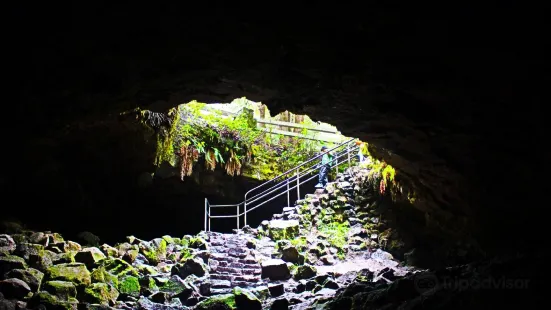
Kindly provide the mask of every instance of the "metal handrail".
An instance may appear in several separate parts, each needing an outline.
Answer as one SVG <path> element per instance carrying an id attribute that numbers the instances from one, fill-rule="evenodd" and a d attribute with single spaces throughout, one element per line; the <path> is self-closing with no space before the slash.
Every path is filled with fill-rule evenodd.
<path id="1" fill-rule="evenodd" d="M 297 196 L 300 200 L 300 185 L 305 183 L 316 177 L 315 174 L 309 177 L 306 177 L 319 168 L 319 163 L 317 162 L 304 169 L 299 169 L 320 158 L 325 154 L 346 146 L 346 147 L 337 152 L 330 166 L 332 168 L 336 167 L 338 172 L 338 166 L 343 163 L 347 162 L 350 167 L 351 159 L 350 153 L 360 149 L 357 145 L 350 147 L 351 143 L 356 139 L 353 138 L 342 143 L 298 165 L 246 192 L 244 196 L 244 201 L 236 204 L 218 205 L 211 205 L 205 197 L 205 231 L 210 231 L 210 223 L 212 218 L 236 218 L 237 222 L 237 228 L 240 229 L 240 217 L 244 215 L 244 225 L 247 225 L 247 214 L 265 204 L 287 193 L 287 205 L 290 206 L 290 191 L 297 188 Z M 212 215 L 210 208 L 228 208 L 231 207 L 236 207 L 236 214 L 232 215 Z M 247 197 L 250 193 L 258 190 L 285 176 L 286 178 L 261 192 L 251 197 Z M 268 199 L 262 201 L 253 207 L 248 209 L 247 207 L 265 197 L 272 194 L 274 195 Z M 339 161 L 342 156 L 347 156 L 347 160 Z M 280 190 L 285 187 L 287 188 L 278 194 L 274 194 L 276 192 Z M 244 206 L 243 212 L 240 212 L 240 205 Z M 289 183 L 295 183 L 291 186 Z M 294 173 L 292 176 L 288 175 Z"/>

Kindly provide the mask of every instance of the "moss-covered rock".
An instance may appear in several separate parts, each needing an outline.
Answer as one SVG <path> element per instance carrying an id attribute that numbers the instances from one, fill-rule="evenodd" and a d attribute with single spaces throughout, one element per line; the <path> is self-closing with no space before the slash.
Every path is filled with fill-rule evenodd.
<path id="1" fill-rule="evenodd" d="M 137 277 L 133 276 L 125 276 L 120 280 L 119 285 L 119 293 L 135 297 L 139 297 L 140 293 L 140 285 L 139 280 Z"/>
<path id="2" fill-rule="evenodd" d="M 206 241 L 202 238 L 197 236 L 190 239 L 189 238 L 189 242 L 188 247 L 191 248 L 201 250 L 208 250 L 208 245 Z"/>
<path id="3" fill-rule="evenodd" d="M 240 309 L 261 310 L 262 306 L 261 302 L 254 294 L 247 290 L 239 287 L 235 287 L 233 291 L 235 298 L 235 303 L 237 308 Z"/>
<path id="4" fill-rule="evenodd" d="M 299 234 L 299 221 L 295 220 L 273 220 L 269 222 L 268 229 L 268 234 L 271 239 L 275 241 L 285 239 L 292 239 L 296 238 Z"/>
<path id="5" fill-rule="evenodd" d="M 68 300 L 71 298 L 77 298 L 77 291 L 76 287 L 72 282 L 62 281 L 49 281 L 44 283 L 42 290 L 47 292 L 61 300 Z"/>
<path id="6" fill-rule="evenodd" d="M 85 248 L 75 254 L 75 261 L 81 263 L 82 263 L 89 267 L 95 266 L 98 262 L 106 258 L 105 254 L 103 254 L 99 248 L 95 247 L 87 247 L 89 248 Z"/>
<path id="7" fill-rule="evenodd" d="M 105 267 L 97 267 L 91 274 L 91 279 L 93 283 L 105 283 L 117 288 L 119 287 L 119 281 L 117 277 L 106 270 Z"/>
<path id="8" fill-rule="evenodd" d="M 4 234 L 0 234 L 0 256 L 2 252 L 5 255 L 11 254 L 16 248 L 16 244 L 14 240 L 10 235 Z"/>
<path id="9" fill-rule="evenodd" d="M 106 271 L 114 275 L 120 279 L 122 277 L 127 275 L 138 276 L 138 271 L 132 266 L 125 261 L 119 258 L 108 258 L 101 261 L 99 267 L 103 267 Z"/>
<path id="10" fill-rule="evenodd" d="M 13 255 L 9 255 L 5 256 L 0 256 L 0 275 L 2 275 L 14 269 L 26 269 L 27 265 L 24 259 L 20 257 Z"/>
<path id="11" fill-rule="evenodd" d="M 140 251 L 147 259 L 151 264 L 157 264 L 166 258 L 167 250 L 167 243 L 164 239 L 158 238 L 148 242 L 144 242 L 140 243 L 139 247 Z"/>
<path id="12" fill-rule="evenodd" d="M 93 283 L 93 284 L 85 288 L 82 294 L 82 301 L 83 301 L 95 304 L 106 305 L 114 305 L 120 293 L 113 287 L 107 284 L 103 283 Z"/>
<path id="13" fill-rule="evenodd" d="M 190 275 L 194 275 L 198 277 L 203 277 L 207 272 L 207 267 L 202 260 L 195 258 L 197 259 L 188 259 L 183 263 L 178 263 L 172 267 L 171 273 L 177 275 L 181 278 L 184 279 Z"/>
<path id="14" fill-rule="evenodd" d="M 55 280 L 66 281 L 72 282 L 78 285 L 91 285 L 91 277 L 90 273 L 84 264 L 80 263 L 70 263 L 68 264 L 63 264 L 57 265 L 50 267 L 47 271 L 47 278 L 51 280 Z"/>
<path id="15" fill-rule="evenodd" d="M 107 244 L 103 244 L 100 248 L 101 248 L 101 250 L 106 256 L 111 257 L 115 257 L 113 258 L 119 257 L 119 253 L 118 249 Z"/>
<path id="16" fill-rule="evenodd" d="M 75 261 L 74 257 L 75 257 L 76 252 L 74 251 L 66 251 L 68 252 L 55 254 L 52 258 L 52 264 L 54 265 L 66 263 L 74 263 Z"/>
<path id="17" fill-rule="evenodd" d="M 21 280 L 28 284 L 33 292 L 37 292 L 40 288 L 41 283 L 44 276 L 42 272 L 36 269 L 32 268 L 26 269 L 15 269 L 8 272 L 3 278 L 16 278 Z"/>
<path id="18" fill-rule="evenodd" d="M 78 301 L 74 298 L 70 298 L 69 300 L 64 300 L 60 299 L 53 295 L 45 291 L 43 291 L 36 294 L 29 300 L 28 304 L 28 308 L 32 309 L 37 307 L 41 305 L 45 306 L 48 310 L 52 309 L 55 310 L 77 310 Z"/>
<path id="19" fill-rule="evenodd" d="M 225 294 L 221 295 L 213 296 L 197 304 L 196 307 L 197 310 L 211 310 L 226 309 L 231 310 L 236 309 L 235 295 L 231 294 Z"/>
<path id="20" fill-rule="evenodd" d="M 162 239 L 168 244 L 166 245 L 175 244 L 175 242 L 174 238 L 168 235 L 164 235 L 166 236 L 162 236 Z"/>
<path id="21" fill-rule="evenodd" d="M 293 276 L 295 280 L 308 279 L 312 278 L 312 277 L 316 276 L 317 272 L 316 268 L 314 266 L 308 265 L 301 265 L 303 266 L 298 266 Z"/>
<path id="22" fill-rule="evenodd" d="M 57 254 L 53 252 L 48 250 L 44 250 L 43 253 L 37 254 L 31 254 L 30 253 L 28 262 L 30 266 L 34 268 L 44 272 L 53 265 L 53 258 L 54 260 Z"/>
<path id="23" fill-rule="evenodd" d="M 18 243 L 16 247 L 14 254 L 23 258 L 26 260 L 29 260 L 30 255 L 37 255 L 41 256 L 45 254 L 44 253 L 45 249 L 43 245 L 30 243 Z"/>
<path id="24" fill-rule="evenodd" d="M 66 252 L 71 251 L 77 252 L 81 250 L 82 248 L 80 244 L 76 242 L 71 241 L 67 241 L 65 244 L 65 250 Z"/>

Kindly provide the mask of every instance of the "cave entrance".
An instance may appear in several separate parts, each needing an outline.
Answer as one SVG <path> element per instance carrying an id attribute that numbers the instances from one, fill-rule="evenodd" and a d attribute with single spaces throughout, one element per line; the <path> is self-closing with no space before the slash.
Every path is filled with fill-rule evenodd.
<path id="1" fill-rule="evenodd" d="M 156 138 L 155 172 L 151 174 L 155 180 L 179 177 L 185 187 L 195 182 L 197 195 L 202 194 L 204 200 L 199 203 L 194 198 L 193 215 L 195 232 L 206 228 L 202 219 L 206 219 L 203 205 L 227 205 L 216 210 L 218 218 L 212 218 L 209 227 L 216 231 L 229 232 L 239 226 L 243 226 L 246 217 L 248 225 L 254 226 L 278 213 L 282 213 L 284 207 L 291 206 L 305 194 L 314 192 L 317 182 L 318 164 L 321 159 L 311 160 L 320 154 L 322 146 L 342 153 L 335 161 L 342 161 L 349 157 L 355 159 L 355 155 L 344 153 L 346 147 L 343 143 L 351 140 L 330 124 L 313 121 L 306 115 L 300 115 L 285 111 L 272 116 L 266 104 L 251 101 L 245 98 L 238 98 L 229 103 L 202 103 L 195 101 L 179 105 L 165 113 L 139 111 L 143 123 L 155 130 Z M 280 195 L 267 197 L 266 192 L 274 193 L 272 184 L 279 184 Z M 334 177 L 344 166 L 336 165 L 330 171 L 330 179 Z M 299 174 L 298 186 L 294 176 L 297 170 Z M 283 184 L 283 180 L 288 180 L 290 190 Z M 260 199 L 270 199 L 259 205 Z M 248 206 L 247 216 L 243 213 Z M 244 205 L 247 200 L 252 204 Z"/>

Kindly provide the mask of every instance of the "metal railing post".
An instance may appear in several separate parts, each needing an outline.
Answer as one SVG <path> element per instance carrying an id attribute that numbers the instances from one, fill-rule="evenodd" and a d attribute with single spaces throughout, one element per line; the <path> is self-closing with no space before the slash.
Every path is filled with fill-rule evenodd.
<path id="1" fill-rule="evenodd" d="M 290 193 L 289 178 L 287 178 L 287 207 L 290 207 Z"/>
<path id="2" fill-rule="evenodd" d="M 247 224 L 247 203 L 245 199 L 244 206 L 244 226 L 248 225 Z M 239 211 L 239 206 L 237 207 L 238 209 Z"/>
<path id="3" fill-rule="evenodd" d="M 297 181 L 297 200 L 300 200 L 300 182 L 299 175 L 299 171 L 298 167 L 296 171 Z"/>
<path id="4" fill-rule="evenodd" d="M 338 157 L 335 157 L 335 166 L 336 172 L 338 175 L 338 168 L 339 162 Z"/>
<path id="5" fill-rule="evenodd" d="M 351 165 L 350 148 L 350 144 L 347 143 L 347 147 L 348 163 L 349 168 Z"/>
<path id="6" fill-rule="evenodd" d="M 204 227 L 204 231 L 208 231 L 207 228 L 207 222 L 208 214 L 208 210 L 207 210 L 208 208 L 207 203 L 208 205 L 207 198 L 205 198 L 205 210 Z"/>
<path id="7" fill-rule="evenodd" d="M 237 229 L 239 229 L 240 225 L 238 224 L 240 224 L 239 215 L 239 205 L 237 205 L 236 208 L 237 212 L 236 210 L 237 225 Z"/>

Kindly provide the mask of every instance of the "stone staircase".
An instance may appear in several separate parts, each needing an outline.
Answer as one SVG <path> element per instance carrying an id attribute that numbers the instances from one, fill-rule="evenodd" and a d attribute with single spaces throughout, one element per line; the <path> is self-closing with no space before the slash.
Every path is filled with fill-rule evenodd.
<path id="1" fill-rule="evenodd" d="M 254 247 L 244 234 L 226 234 L 211 232 L 208 233 L 210 241 L 210 254 L 208 262 L 210 269 L 210 291 L 211 295 L 230 293 L 234 287 L 239 287 L 252 289 L 263 285 L 267 285 L 261 278 L 261 266 L 254 257 L 251 250 Z"/>

